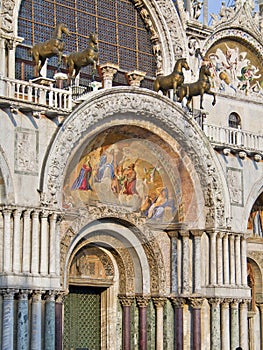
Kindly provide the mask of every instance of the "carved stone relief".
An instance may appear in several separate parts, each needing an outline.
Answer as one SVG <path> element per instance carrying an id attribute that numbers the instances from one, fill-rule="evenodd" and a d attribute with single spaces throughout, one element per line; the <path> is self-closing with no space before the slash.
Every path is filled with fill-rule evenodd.
<path id="1" fill-rule="evenodd" d="M 1 30 L 6 33 L 12 33 L 14 29 L 14 21 L 13 14 L 15 5 L 15 1 L 13 0 L 3 0 L 2 3 L 1 22 Z"/>
<path id="2" fill-rule="evenodd" d="M 15 173 L 25 174 L 38 175 L 38 132 L 33 130 L 20 128 L 16 128 L 15 149 Z"/>
<path id="3" fill-rule="evenodd" d="M 243 206 L 243 175 L 241 170 L 233 168 L 227 168 L 227 180 L 229 188 L 230 194 L 231 204 L 234 205 L 239 206 Z"/>

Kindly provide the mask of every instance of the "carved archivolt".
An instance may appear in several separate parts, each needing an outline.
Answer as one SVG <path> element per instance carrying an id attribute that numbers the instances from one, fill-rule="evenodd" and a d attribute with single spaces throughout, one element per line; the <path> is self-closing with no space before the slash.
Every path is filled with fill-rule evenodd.
<path id="1" fill-rule="evenodd" d="M 149 265 L 150 275 L 150 289 L 151 293 L 164 294 L 166 290 L 166 282 L 164 262 L 160 248 L 152 232 L 139 215 L 125 211 L 121 212 L 119 208 L 117 209 L 106 206 L 101 206 L 97 207 L 90 207 L 85 210 L 81 210 L 75 221 L 71 222 L 71 226 L 65 233 L 61 240 L 61 264 L 62 272 L 61 276 L 63 276 L 63 271 L 66 267 L 69 250 L 79 232 L 84 230 L 88 225 L 92 225 L 96 222 L 102 222 L 108 219 L 109 224 L 119 222 L 124 226 L 129 227 L 132 235 L 136 236 L 144 250 Z M 125 271 L 125 275 L 120 275 L 120 287 L 121 293 L 126 293 L 130 294 L 134 293 L 134 280 L 135 272 L 128 250 L 120 247 L 115 249 L 111 252 L 116 259 L 120 268 L 120 270 Z M 94 230 L 96 229 L 94 225 Z"/>
<path id="2" fill-rule="evenodd" d="M 224 225 L 225 196 L 227 192 L 225 185 L 220 177 L 220 171 L 213 150 L 207 143 L 201 131 L 172 101 L 155 94 L 149 90 L 139 89 L 135 91 L 128 88 L 122 87 L 109 90 L 105 89 L 94 94 L 68 117 L 58 134 L 50 151 L 43 176 L 44 180 L 43 191 L 46 205 L 61 206 L 61 197 L 66 168 L 74 149 L 79 145 L 83 143 L 83 139 L 114 125 L 135 125 L 140 126 L 152 132 L 157 132 L 161 128 L 172 137 L 190 159 L 200 181 L 208 212 L 207 223 L 211 226 Z"/>

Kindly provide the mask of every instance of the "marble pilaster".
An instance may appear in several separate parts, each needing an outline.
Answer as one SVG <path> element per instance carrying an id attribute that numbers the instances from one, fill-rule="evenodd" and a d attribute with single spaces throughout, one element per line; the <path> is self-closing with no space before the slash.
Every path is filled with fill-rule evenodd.
<path id="1" fill-rule="evenodd" d="M 23 212 L 23 246 L 22 265 L 22 272 L 27 273 L 31 272 L 30 271 L 30 267 L 31 247 L 31 232 L 30 211 L 27 210 Z"/>
<path id="2" fill-rule="evenodd" d="M 39 212 L 35 211 L 32 214 L 32 251 L 31 266 L 31 270 L 32 274 L 36 274 L 39 273 L 39 251 L 40 243 L 39 224 Z"/>
<path id="3" fill-rule="evenodd" d="M 21 291 L 19 294 L 18 298 L 17 315 L 17 350 L 28 350 L 29 342 L 29 317 L 28 296 L 30 292 L 31 291 Z"/>
<path id="4" fill-rule="evenodd" d="M 242 284 L 243 286 L 247 286 L 247 241 L 245 236 L 242 236 L 241 239 L 241 272 Z"/>
<path id="5" fill-rule="evenodd" d="M 221 336 L 222 342 L 221 347 L 222 345 L 222 350 L 229 350 L 230 348 L 230 336 L 229 332 L 230 326 L 230 316 L 229 305 L 231 301 L 231 299 L 224 299 L 221 304 Z"/>
<path id="6" fill-rule="evenodd" d="M 171 241 L 171 276 L 172 282 L 171 280 L 172 286 L 172 293 L 178 294 L 178 249 L 177 245 L 178 235 L 177 231 L 169 230 L 168 233 L 169 236 Z"/>
<path id="7" fill-rule="evenodd" d="M 35 291 L 33 294 L 32 298 L 31 317 L 31 345 L 30 349 L 33 350 L 41 350 L 42 348 L 41 343 L 42 335 L 41 330 L 42 310 L 42 292 L 40 291 Z"/>
<path id="8" fill-rule="evenodd" d="M 262 329 L 263 331 L 263 303 L 261 303 L 257 306 L 259 306 L 260 312 L 260 329 Z M 261 349 L 263 349 L 263 335 L 261 338 Z"/>
<path id="9" fill-rule="evenodd" d="M 220 328 L 221 323 L 220 314 L 220 299 L 216 298 L 212 298 L 208 300 L 211 306 L 211 350 L 217 350 L 221 348 L 221 338 L 220 334 L 221 330 Z"/>
<path id="10" fill-rule="evenodd" d="M 47 275 L 48 273 L 49 261 L 48 258 L 49 253 L 48 250 L 48 212 L 42 212 L 41 215 L 41 230 L 40 228 L 41 233 L 41 237 L 40 256 L 40 273 L 43 274 Z"/>
<path id="11" fill-rule="evenodd" d="M 45 350 L 55 350 L 55 297 L 54 295 L 51 291 L 50 293 L 46 295 L 45 308 L 45 333 L 44 337 L 45 341 Z"/>
<path id="12" fill-rule="evenodd" d="M 21 239 L 20 226 L 21 214 L 21 210 L 17 210 L 19 209 L 13 211 L 13 241 L 17 243 L 13 244 L 13 272 L 16 273 L 21 272 L 21 257 L 20 250 L 21 246 L 20 245 Z"/>
<path id="13" fill-rule="evenodd" d="M 222 249 L 223 244 L 222 243 L 223 233 L 219 232 L 217 235 L 217 283 L 220 287 L 223 283 L 223 247 Z"/>
<path id="14" fill-rule="evenodd" d="M 142 350 L 147 350 L 147 308 L 149 300 L 149 298 L 144 296 L 137 296 L 136 299 L 137 303 L 139 307 L 139 349 Z"/>
<path id="15" fill-rule="evenodd" d="M 235 237 L 232 233 L 229 238 L 229 243 L 230 261 L 230 283 L 231 285 L 235 285 L 236 281 L 235 268 L 236 268 L 235 259 Z"/>
<path id="16" fill-rule="evenodd" d="M 240 318 L 239 316 L 240 324 L 240 332 L 239 330 L 240 336 L 240 345 L 242 348 L 242 350 L 248 350 L 248 301 L 244 300 L 240 303 Z"/>
<path id="17" fill-rule="evenodd" d="M 3 272 L 10 272 L 11 268 L 11 210 L 7 209 L 4 209 L 3 213 L 4 223 L 4 233 L 3 252 Z"/>
<path id="18" fill-rule="evenodd" d="M 230 282 L 229 265 L 229 237 L 227 233 L 226 232 L 223 238 L 223 253 L 224 257 L 223 266 L 223 280 L 225 285 L 228 285 Z"/>
<path id="19" fill-rule="evenodd" d="M 58 214 L 54 213 L 50 216 L 50 221 L 49 240 L 50 241 L 49 248 L 49 272 L 51 275 L 55 275 L 56 271 L 56 229 L 57 215 Z"/>
<path id="20" fill-rule="evenodd" d="M 123 350 L 130 350 L 131 348 L 131 306 L 134 301 L 134 297 L 130 296 L 119 296 L 119 299 L 121 303 L 123 311 L 122 326 L 122 346 Z"/>
<path id="21" fill-rule="evenodd" d="M 163 343 L 164 338 L 164 334 L 163 331 L 164 327 L 163 320 L 163 310 L 166 300 L 166 298 L 160 297 L 154 297 L 153 300 L 156 310 L 156 334 L 155 349 L 158 350 L 163 350 L 164 346 L 164 341 Z"/>
<path id="22" fill-rule="evenodd" d="M 2 350 L 10 350 L 14 348 L 14 300 L 15 290 L 11 290 L 7 289 L 2 291 L 3 295 L 2 318 Z"/>
<path id="23" fill-rule="evenodd" d="M 189 268 L 190 264 L 189 259 L 189 231 L 183 230 L 180 231 L 180 235 L 182 238 L 182 262 L 183 260 L 182 267 L 182 294 L 189 294 Z"/>
<path id="24" fill-rule="evenodd" d="M 216 244 L 216 233 L 215 231 L 211 231 L 210 233 L 209 231 L 210 241 L 210 258 L 209 262 L 210 266 L 210 285 L 214 286 L 217 282 L 217 263 Z"/>
<path id="25" fill-rule="evenodd" d="M 239 314 L 238 310 L 239 306 L 239 301 L 235 300 L 233 300 L 230 304 L 230 308 L 231 328 L 231 333 L 230 331 L 231 336 L 230 341 L 230 348 L 231 350 L 235 350 L 239 345 Z"/>
<path id="26" fill-rule="evenodd" d="M 191 232 L 194 238 L 194 263 L 193 267 L 194 271 L 194 293 L 200 293 L 201 291 L 201 238 L 203 234 L 203 231 L 199 230 L 192 230 Z"/>
<path id="27" fill-rule="evenodd" d="M 236 283 L 239 287 L 241 284 L 241 261 L 241 246 L 240 235 L 236 235 L 238 236 L 235 236 L 235 251 L 236 269 Z"/>

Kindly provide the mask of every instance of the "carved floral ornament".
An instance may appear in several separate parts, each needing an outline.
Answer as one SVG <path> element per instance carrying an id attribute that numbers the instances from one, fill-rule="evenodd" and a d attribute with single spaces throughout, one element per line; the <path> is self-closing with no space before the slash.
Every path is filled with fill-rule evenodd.
<path id="1" fill-rule="evenodd" d="M 83 143 L 83 135 L 92 135 L 92 133 L 98 132 L 97 127 L 101 131 L 106 129 L 114 124 L 118 125 L 135 125 L 139 123 L 146 129 L 158 131 L 156 125 L 162 125 L 181 146 L 183 151 L 189 156 L 194 167 L 200 179 L 205 196 L 206 204 L 209 208 L 210 213 L 208 220 L 209 224 L 215 224 L 224 225 L 224 203 L 222 191 L 223 186 L 218 185 L 222 182 L 219 176 L 219 172 L 213 160 L 212 152 L 202 139 L 202 133 L 195 124 L 184 115 L 182 115 L 180 110 L 172 101 L 168 101 L 160 96 L 156 99 L 150 91 L 143 91 L 126 94 L 126 88 L 120 88 L 113 93 L 107 91 L 100 91 L 68 117 L 58 135 L 51 150 L 49 158 L 47 162 L 46 174 L 44 176 L 44 186 L 43 190 L 46 203 L 41 203 L 48 205 L 61 205 L 61 191 L 69 158 L 69 155 L 73 154 L 75 146 Z"/>

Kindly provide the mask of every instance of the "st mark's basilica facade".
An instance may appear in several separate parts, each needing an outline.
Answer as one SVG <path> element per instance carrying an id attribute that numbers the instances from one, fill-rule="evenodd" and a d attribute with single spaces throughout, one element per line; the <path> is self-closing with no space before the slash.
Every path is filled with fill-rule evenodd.
<path id="1" fill-rule="evenodd" d="M 176 0 L 2 0 L 0 4 L 0 209 L 0 349 L 5 350 L 227 350 L 258 350 L 263 349 L 263 24 L 263 1 L 239 0 L 223 2 L 218 13 L 209 13 L 207 1 Z"/>

